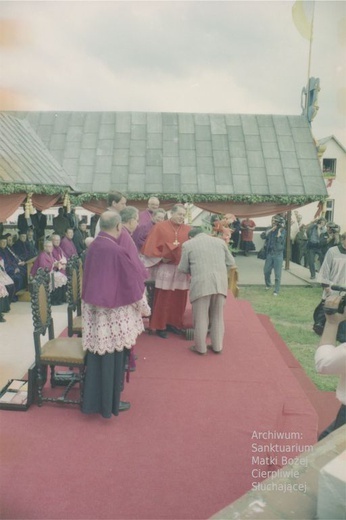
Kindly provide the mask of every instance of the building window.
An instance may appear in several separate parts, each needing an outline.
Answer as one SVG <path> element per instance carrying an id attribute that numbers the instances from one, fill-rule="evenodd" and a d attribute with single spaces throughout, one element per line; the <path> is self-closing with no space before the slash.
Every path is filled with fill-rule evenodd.
<path id="1" fill-rule="evenodd" d="M 334 218 L 334 205 L 335 201 L 332 199 L 326 201 L 326 206 L 325 217 L 327 221 L 333 222 Z"/>
<path id="2" fill-rule="evenodd" d="M 323 173 L 325 177 L 335 177 L 336 173 L 336 159 L 323 159 Z"/>

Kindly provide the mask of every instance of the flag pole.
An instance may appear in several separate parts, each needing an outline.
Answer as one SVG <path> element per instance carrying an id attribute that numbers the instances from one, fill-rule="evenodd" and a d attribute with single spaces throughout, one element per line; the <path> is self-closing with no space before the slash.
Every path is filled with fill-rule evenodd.
<path id="1" fill-rule="evenodd" d="M 310 32 L 309 45 L 308 64 L 307 85 L 307 90 L 306 101 L 305 110 L 307 118 L 308 118 L 308 110 L 310 99 L 309 100 L 310 94 L 309 84 L 310 82 L 311 65 L 312 57 L 312 48 L 313 34 L 314 24 L 315 4 L 315 0 L 313 0 L 312 5 L 312 12 L 311 25 Z"/>

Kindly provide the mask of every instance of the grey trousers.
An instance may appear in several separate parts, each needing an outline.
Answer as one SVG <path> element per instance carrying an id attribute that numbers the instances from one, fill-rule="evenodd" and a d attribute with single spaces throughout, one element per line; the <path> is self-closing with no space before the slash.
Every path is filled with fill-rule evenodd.
<path id="1" fill-rule="evenodd" d="M 207 338 L 208 328 L 210 328 L 210 332 L 211 344 L 214 351 L 221 351 L 223 347 L 224 328 L 223 309 L 225 302 L 225 296 L 220 294 L 214 294 L 199 298 L 192 302 L 193 315 L 195 348 L 200 352 L 205 353 L 207 350 L 206 336 Z"/>

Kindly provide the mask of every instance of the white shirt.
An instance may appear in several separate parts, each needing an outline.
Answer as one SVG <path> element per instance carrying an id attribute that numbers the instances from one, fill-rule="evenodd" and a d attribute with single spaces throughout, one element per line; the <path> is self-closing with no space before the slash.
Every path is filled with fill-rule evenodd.
<path id="1" fill-rule="evenodd" d="M 322 265 L 318 274 L 318 281 L 323 284 L 336 285 L 344 287 L 346 286 L 346 255 L 340 251 L 338 246 L 334 246 L 328 250 L 326 254 Z M 323 298 L 327 297 L 325 291 L 323 294 Z M 332 294 L 339 294 L 336 292 L 332 292 Z"/>
<path id="2" fill-rule="evenodd" d="M 343 343 L 336 347 L 328 344 L 320 346 L 315 353 L 315 365 L 318 373 L 332 375 L 338 375 L 340 376 L 336 391 L 336 396 L 342 404 L 346 404 L 346 343 Z"/>

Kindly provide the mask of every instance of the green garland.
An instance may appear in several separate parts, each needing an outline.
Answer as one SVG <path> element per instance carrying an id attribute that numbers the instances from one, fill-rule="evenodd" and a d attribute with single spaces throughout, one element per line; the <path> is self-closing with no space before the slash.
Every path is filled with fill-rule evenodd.
<path id="1" fill-rule="evenodd" d="M 38 194 L 55 195 L 59 194 L 64 195 L 69 189 L 68 187 L 52 185 L 36 185 L 26 184 L 4 183 L 0 183 L 0 194 L 6 195 L 17 193 L 29 193 Z"/>
<path id="2" fill-rule="evenodd" d="M 206 194 L 189 194 L 167 193 L 147 193 L 129 192 L 125 194 L 129 200 L 140 201 L 147 200 L 149 196 L 156 196 L 162 200 L 185 203 L 204 202 L 234 202 L 250 204 L 266 203 L 270 202 L 285 205 L 305 205 L 313 202 L 326 200 L 328 196 L 314 195 L 307 196 L 255 195 L 228 195 Z M 0 183 L 0 194 L 28 193 L 52 195 L 60 194 L 62 196 L 68 191 L 71 202 L 74 206 L 81 206 L 86 202 L 93 200 L 106 200 L 108 193 L 71 193 L 68 187 L 51 185 L 35 185 L 8 183 Z"/>
<path id="3" fill-rule="evenodd" d="M 161 200 L 186 203 L 203 202 L 236 202 L 250 204 L 255 204 L 268 202 L 286 205 L 293 205 L 291 204 L 304 205 L 313 202 L 324 200 L 327 198 L 320 195 L 310 196 L 254 195 L 226 195 L 204 194 L 189 194 L 167 193 L 150 193 L 126 192 L 127 199 L 137 201 L 147 200 L 149 196 L 156 196 Z M 80 206 L 91 200 L 103 200 L 107 199 L 107 193 L 86 193 L 77 195 L 70 192 L 71 203 L 76 206 Z"/>

